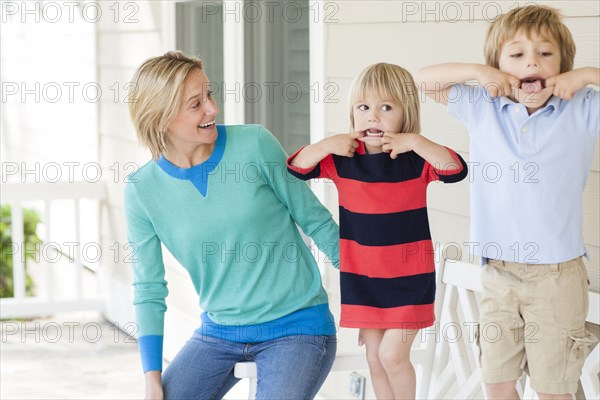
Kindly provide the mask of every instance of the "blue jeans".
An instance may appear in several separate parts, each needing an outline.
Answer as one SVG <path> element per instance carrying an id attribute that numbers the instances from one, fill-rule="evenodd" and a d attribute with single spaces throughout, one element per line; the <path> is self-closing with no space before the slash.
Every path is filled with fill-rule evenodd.
<path id="1" fill-rule="evenodd" d="M 260 343 L 241 343 L 228 341 L 195 333 L 168 366 L 163 375 L 163 385 L 165 400 L 220 399 L 240 380 L 232 375 L 235 363 L 243 361 L 254 361 L 257 366 L 258 381 L 257 390 L 257 399 L 313 399 L 327 376 L 334 361 L 337 347 L 337 336 L 315 336 L 301 335 L 284 337 Z"/>

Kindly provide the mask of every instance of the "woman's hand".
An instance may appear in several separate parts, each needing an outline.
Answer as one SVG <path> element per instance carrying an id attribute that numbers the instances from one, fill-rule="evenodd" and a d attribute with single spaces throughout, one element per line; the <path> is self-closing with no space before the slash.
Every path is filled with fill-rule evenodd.
<path id="1" fill-rule="evenodd" d="M 161 371 L 149 371 L 145 373 L 145 400 L 163 400 L 164 398 L 162 383 Z"/>

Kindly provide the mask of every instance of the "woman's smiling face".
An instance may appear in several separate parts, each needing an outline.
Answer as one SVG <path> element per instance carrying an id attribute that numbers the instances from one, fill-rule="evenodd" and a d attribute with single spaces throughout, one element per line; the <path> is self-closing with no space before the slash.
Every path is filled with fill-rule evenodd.
<path id="1" fill-rule="evenodd" d="M 212 96 L 209 85 L 209 81 L 204 72 L 195 68 L 190 71 L 185 79 L 182 104 L 176 116 L 169 124 L 166 131 L 167 137 L 167 141 L 173 144 L 179 144 L 195 146 L 205 144 L 213 144 L 218 136 L 216 126 L 216 119 L 219 109 Z"/>

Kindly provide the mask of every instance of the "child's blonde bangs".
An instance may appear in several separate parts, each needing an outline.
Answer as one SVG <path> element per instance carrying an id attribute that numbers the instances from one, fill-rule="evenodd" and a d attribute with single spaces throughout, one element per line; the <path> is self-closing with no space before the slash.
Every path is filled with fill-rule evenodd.
<path id="1" fill-rule="evenodd" d="M 369 96 L 375 96 L 381 99 L 392 100 L 396 102 L 402 102 L 406 99 L 401 97 L 402 93 L 402 78 L 398 74 L 389 64 L 376 64 L 364 70 L 356 79 L 350 100 L 353 104 Z"/>
<path id="2" fill-rule="evenodd" d="M 359 74 L 353 82 L 349 100 L 349 106 L 351 126 L 351 130 L 354 130 L 354 124 L 353 109 L 354 105 L 368 97 L 374 96 L 380 99 L 392 101 L 403 107 L 403 121 L 402 132 L 420 133 L 419 112 L 419 103 L 416 85 L 410 73 L 403 68 L 394 64 L 378 63 L 368 67 Z"/>

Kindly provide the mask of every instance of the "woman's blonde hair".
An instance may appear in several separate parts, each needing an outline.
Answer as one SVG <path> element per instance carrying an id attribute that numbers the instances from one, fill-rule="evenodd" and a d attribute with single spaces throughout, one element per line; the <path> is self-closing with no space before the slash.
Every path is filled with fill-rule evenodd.
<path id="1" fill-rule="evenodd" d="M 420 122 L 419 99 L 416 86 L 410 73 L 403 68 L 397 65 L 385 63 L 377 63 L 368 67 L 359 74 L 355 79 L 352 85 L 349 98 L 349 103 L 351 127 L 351 131 L 355 130 L 354 123 L 353 108 L 356 103 L 368 96 L 376 96 L 381 99 L 391 100 L 403 107 L 403 119 L 401 132 L 406 133 L 420 133 Z"/>
<path id="2" fill-rule="evenodd" d="M 132 84 L 129 89 L 129 111 L 136 130 L 139 141 L 150 149 L 153 158 L 157 159 L 166 149 L 166 139 L 165 135 L 166 129 L 171 120 L 177 115 L 182 103 L 185 79 L 190 71 L 195 68 L 203 71 L 203 63 L 200 59 L 187 56 L 182 51 L 170 51 L 161 56 L 148 59 L 135 71 Z"/>
<path id="3" fill-rule="evenodd" d="M 530 5 L 523 7 L 517 8 L 494 19 L 489 27 L 484 44 L 484 52 L 486 64 L 495 68 L 499 68 L 499 61 L 500 53 L 504 44 L 522 29 L 529 39 L 532 31 L 544 36 L 549 35 L 555 40 L 560 49 L 561 63 L 561 73 L 567 72 L 573 69 L 576 47 L 570 32 L 561 20 L 561 16 L 558 10 L 545 6 Z"/>

